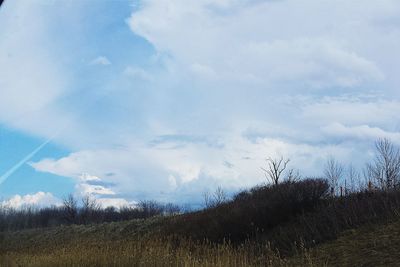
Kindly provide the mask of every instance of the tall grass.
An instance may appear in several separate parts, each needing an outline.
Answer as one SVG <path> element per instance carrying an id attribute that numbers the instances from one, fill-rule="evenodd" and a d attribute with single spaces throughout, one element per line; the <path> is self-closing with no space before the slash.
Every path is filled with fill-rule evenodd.
<path id="1" fill-rule="evenodd" d="M 185 266 L 295 266 L 299 264 L 302 266 L 312 266 L 311 258 L 307 256 L 307 253 L 303 253 L 296 263 L 290 263 L 282 258 L 277 252 L 272 250 L 268 244 L 262 245 L 252 242 L 246 242 L 239 246 L 233 246 L 226 242 L 221 244 L 217 244 L 209 242 L 196 242 L 188 239 L 166 238 L 146 238 L 142 237 L 135 240 L 119 240 L 100 243 L 96 240 L 86 239 L 54 247 L 50 245 L 39 249 L 35 247 L 20 249 L 16 247 L 14 251 L 8 251 L 4 253 L 0 253 L 0 266 L 36 266 L 40 267 L 67 266 Z"/>
<path id="2" fill-rule="evenodd" d="M 233 200 L 205 210 L 168 217 L 163 216 L 147 219 L 89 225 L 74 225 L 0 233 L 0 266 L 228 266 L 318 266 L 313 261 L 309 249 L 316 245 L 335 239 L 344 231 L 370 223 L 384 223 L 391 220 L 398 220 L 400 213 L 400 190 L 369 190 L 352 193 L 341 197 L 328 195 L 329 187 L 325 180 L 317 179 L 308 179 L 297 182 L 287 182 L 272 186 L 261 186 L 240 193 Z"/>

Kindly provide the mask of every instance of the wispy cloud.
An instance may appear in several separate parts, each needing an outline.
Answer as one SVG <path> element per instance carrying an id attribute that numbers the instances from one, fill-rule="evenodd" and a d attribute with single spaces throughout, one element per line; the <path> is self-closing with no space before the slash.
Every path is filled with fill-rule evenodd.
<path id="1" fill-rule="evenodd" d="M 111 65 L 111 64 L 110 60 L 106 57 L 102 56 L 100 56 L 94 59 L 90 62 L 90 65 L 101 65 L 106 66 Z"/>
<path id="2" fill-rule="evenodd" d="M 123 74 L 129 77 L 136 79 L 147 81 L 152 81 L 153 78 L 152 75 L 147 72 L 141 68 L 129 66 L 124 69 Z"/>

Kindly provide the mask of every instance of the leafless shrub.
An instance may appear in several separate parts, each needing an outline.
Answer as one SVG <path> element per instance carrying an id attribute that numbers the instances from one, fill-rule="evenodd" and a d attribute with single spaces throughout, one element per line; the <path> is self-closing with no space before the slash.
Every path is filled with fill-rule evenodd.
<path id="1" fill-rule="evenodd" d="M 228 199 L 226 194 L 224 190 L 219 186 L 213 193 L 205 192 L 203 195 L 204 200 L 204 204 L 206 208 L 210 208 L 215 207 L 226 202 Z"/>

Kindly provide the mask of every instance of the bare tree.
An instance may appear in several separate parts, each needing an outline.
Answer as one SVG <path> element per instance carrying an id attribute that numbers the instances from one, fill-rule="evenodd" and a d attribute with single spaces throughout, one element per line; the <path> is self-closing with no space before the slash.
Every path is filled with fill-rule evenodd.
<path id="1" fill-rule="evenodd" d="M 400 181 L 400 149 L 393 144 L 389 139 L 383 138 L 384 139 L 379 139 L 375 142 L 375 146 L 376 152 L 375 157 L 372 163 L 368 163 L 366 167 L 366 174 L 371 179 L 377 183 L 382 189 L 386 189 L 393 188 L 398 186 Z"/>
<path id="2" fill-rule="evenodd" d="M 347 173 L 348 187 L 346 187 L 350 192 L 354 192 L 362 188 L 362 181 L 360 173 L 354 166 L 354 165 L 350 163 L 347 168 Z"/>
<path id="3" fill-rule="evenodd" d="M 97 202 L 95 198 L 90 196 L 91 195 L 84 195 L 81 200 L 82 204 L 81 215 L 83 223 L 87 223 L 99 219 L 97 215 L 101 208 L 100 204 Z"/>
<path id="4" fill-rule="evenodd" d="M 65 198 L 63 200 L 63 206 L 65 214 L 65 218 L 66 218 L 68 222 L 73 223 L 77 222 L 76 221 L 77 214 L 78 210 L 78 206 L 77 201 L 72 194 L 70 194 Z"/>
<path id="5" fill-rule="evenodd" d="M 301 179 L 301 175 L 299 171 L 300 170 L 290 169 L 285 176 L 285 179 L 283 180 L 290 182 L 296 182 L 300 180 Z"/>
<path id="6" fill-rule="evenodd" d="M 327 178 L 330 183 L 331 189 L 331 194 L 334 195 L 338 189 L 339 185 L 339 182 L 342 177 L 344 170 L 343 166 L 337 161 L 334 157 L 330 156 L 327 161 L 324 168 L 324 173 L 326 180 Z"/>
<path id="7" fill-rule="evenodd" d="M 225 191 L 221 188 L 223 187 L 218 186 L 213 195 L 214 195 L 214 201 L 216 205 L 222 204 L 223 203 L 227 201 L 227 197 Z"/>
<path id="8" fill-rule="evenodd" d="M 213 207 L 213 203 L 212 194 L 211 196 L 210 192 L 206 191 L 208 192 L 205 192 L 203 193 L 204 205 L 206 208 L 210 208 Z"/>
<path id="9" fill-rule="evenodd" d="M 228 198 L 224 190 L 219 186 L 218 186 L 216 190 L 211 194 L 208 192 L 207 192 L 203 194 L 204 200 L 204 204 L 206 208 L 210 208 L 215 207 L 226 202 Z"/>
<path id="10" fill-rule="evenodd" d="M 162 204 L 156 201 L 152 200 L 143 200 L 145 201 L 141 201 L 138 203 L 138 207 L 142 214 L 143 218 L 147 218 L 158 215 L 162 214 L 164 210 L 164 208 Z"/>
<path id="11" fill-rule="evenodd" d="M 269 180 L 276 186 L 279 182 L 281 178 L 282 174 L 285 170 L 290 160 L 291 159 L 285 159 L 282 157 L 278 159 L 273 159 L 269 157 L 269 158 L 266 159 L 267 164 L 267 168 L 261 168 L 264 172 L 265 177 Z"/>

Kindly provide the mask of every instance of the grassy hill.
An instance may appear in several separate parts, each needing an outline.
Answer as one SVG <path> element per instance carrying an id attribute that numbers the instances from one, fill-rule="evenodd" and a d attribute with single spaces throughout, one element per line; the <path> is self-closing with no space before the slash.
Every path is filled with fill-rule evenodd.
<path id="1" fill-rule="evenodd" d="M 349 230 L 344 232 L 335 240 L 329 242 L 323 243 L 307 252 L 307 256 L 315 266 L 399 266 L 400 262 L 400 219 L 389 223 L 370 224 L 359 228 Z M 291 261 L 295 262 L 295 258 Z"/>
<path id="2" fill-rule="evenodd" d="M 72 226 L 41 230 L 27 230 L 2 236 L 1 266 L 152 266 L 191 266 L 195 265 L 212 266 L 228 266 L 234 263 L 238 266 L 261 266 L 264 261 L 253 259 L 251 253 L 240 248 L 234 248 L 226 244 L 217 246 L 203 244 L 196 249 L 197 244 L 189 242 L 181 245 L 180 249 L 174 249 L 171 241 L 147 239 L 139 232 L 143 230 L 143 222 L 135 221 L 130 221 L 91 226 Z M 273 251 L 266 248 L 263 256 L 267 259 L 271 266 L 398 266 L 400 259 L 400 219 L 389 223 L 370 224 L 343 232 L 337 239 L 321 244 L 311 249 L 299 249 L 298 254 L 284 259 L 280 257 Z M 144 227 L 151 227 L 159 218 L 150 222 L 146 222 Z"/>
<path id="3" fill-rule="evenodd" d="M 396 190 L 355 192 L 342 197 L 329 196 L 327 182 L 317 179 L 309 179 L 298 182 L 289 182 L 274 186 L 260 186 L 237 194 L 232 200 L 201 211 L 172 216 L 159 216 L 148 219 L 88 225 L 73 225 L 16 231 L 7 231 L 0 234 L 0 266 L 390 266 L 400 262 L 400 192 Z"/>

